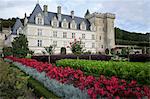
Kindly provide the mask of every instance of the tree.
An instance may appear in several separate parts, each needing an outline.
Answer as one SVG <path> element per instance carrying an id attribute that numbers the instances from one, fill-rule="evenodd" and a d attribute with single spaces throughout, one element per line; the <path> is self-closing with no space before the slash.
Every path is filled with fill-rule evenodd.
<path id="1" fill-rule="evenodd" d="M 73 54 L 77 55 L 77 59 L 79 59 L 78 55 L 79 55 L 84 52 L 84 50 L 82 46 L 82 42 L 81 39 L 77 40 L 75 38 L 73 42 L 70 42 L 70 46 L 68 46 L 71 50 Z"/>
<path id="2" fill-rule="evenodd" d="M 49 55 L 48 59 L 48 63 L 50 63 L 50 55 L 53 54 L 53 53 L 55 49 L 55 45 L 51 45 L 48 47 L 44 47 L 47 52 Z"/>
<path id="3" fill-rule="evenodd" d="M 70 42 L 70 47 L 69 48 L 71 49 L 72 53 L 77 54 L 77 55 L 83 53 L 83 51 L 84 51 L 82 46 L 80 45 L 82 44 L 81 40 L 77 41 L 75 38 L 73 42 Z"/>
<path id="4" fill-rule="evenodd" d="M 12 43 L 12 48 L 13 56 L 21 58 L 25 58 L 23 57 L 27 56 L 28 52 L 29 54 L 28 41 L 25 35 L 23 34 L 19 34 L 19 36 L 14 38 L 14 41 Z"/>

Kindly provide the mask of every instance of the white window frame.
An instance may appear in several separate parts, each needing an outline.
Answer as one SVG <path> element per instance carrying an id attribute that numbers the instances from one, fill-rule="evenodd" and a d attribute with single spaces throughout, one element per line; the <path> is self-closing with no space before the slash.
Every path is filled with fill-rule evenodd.
<path id="1" fill-rule="evenodd" d="M 85 34 L 82 34 L 82 39 L 85 39 L 86 38 Z"/>
<path id="2" fill-rule="evenodd" d="M 96 35 L 92 34 L 92 40 L 95 40 L 95 36 Z"/>
<path id="3" fill-rule="evenodd" d="M 38 47 L 42 47 L 42 40 L 39 40 L 37 41 Z"/>
<path id="4" fill-rule="evenodd" d="M 53 37 L 56 38 L 57 38 L 57 31 L 53 31 Z"/>
<path id="5" fill-rule="evenodd" d="M 82 42 L 82 47 L 85 48 L 85 42 Z"/>
<path id="6" fill-rule="evenodd" d="M 93 41 L 92 46 L 92 48 L 95 48 L 95 43 Z"/>
<path id="7" fill-rule="evenodd" d="M 63 38 L 67 38 L 67 32 L 63 32 Z"/>
<path id="8" fill-rule="evenodd" d="M 37 32 L 38 30 L 38 36 L 42 36 L 42 29 L 38 29 Z"/>
<path id="9" fill-rule="evenodd" d="M 53 44 L 56 48 L 57 46 L 57 41 L 53 41 Z"/>
<path id="10" fill-rule="evenodd" d="M 72 33 L 72 38 L 75 38 L 75 33 Z"/>

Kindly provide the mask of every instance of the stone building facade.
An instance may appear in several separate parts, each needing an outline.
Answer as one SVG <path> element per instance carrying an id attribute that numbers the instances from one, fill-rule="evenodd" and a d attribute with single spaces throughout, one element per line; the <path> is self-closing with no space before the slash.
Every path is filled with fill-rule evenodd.
<path id="1" fill-rule="evenodd" d="M 69 46 L 69 43 L 75 39 L 77 39 L 77 41 L 80 37 L 82 41 L 82 45 L 86 51 L 90 51 L 94 53 L 99 52 L 104 52 L 106 48 L 110 49 L 115 47 L 114 25 L 115 15 L 110 13 L 98 13 L 96 12 L 91 14 L 88 10 L 85 14 L 84 18 L 79 17 L 75 16 L 74 11 L 71 11 L 70 15 L 66 15 L 61 13 L 61 6 L 57 6 L 57 11 L 56 13 L 48 11 L 48 6 L 46 5 L 43 6 L 43 11 L 39 4 L 36 4 L 36 5 L 29 17 L 25 13 L 24 22 L 23 24 L 18 17 L 17 21 L 16 19 L 16 22 L 13 27 L 11 32 L 11 36 L 10 34 L 5 41 L 5 45 L 10 46 L 11 46 L 11 41 L 12 43 L 14 37 L 18 36 L 19 33 L 22 33 L 26 35 L 29 42 L 29 49 L 34 51 L 35 54 L 39 54 L 43 52 L 45 50 L 44 47 L 47 47 L 51 45 L 56 45 L 55 52 L 53 53 L 59 54 L 60 52 L 61 47 L 66 47 L 67 51 L 67 53 L 71 53 L 70 49 L 67 46 Z"/>

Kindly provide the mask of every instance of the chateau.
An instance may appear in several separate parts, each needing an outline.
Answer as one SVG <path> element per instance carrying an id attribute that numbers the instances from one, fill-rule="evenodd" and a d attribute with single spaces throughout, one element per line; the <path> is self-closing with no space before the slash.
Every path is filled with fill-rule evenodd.
<path id="1" fill-rule="evenodd" d="M 11 46 L 11 42 L 13 41 L 14 37 L 18 36 L 19 32 L 25 34 L 28 40 L 29 48 L 30 50 L 34 51 L 35 54 L 40 54 L 44 51 L 45 51 L 44 47 L 47 47 L 51 45 L 55 45 L 56 46 L 55 51 L 56 54 L 60 53 L 62 47 L 65 47 L 67 52 L 67 53 L 71 53 L 71 49 L 66 47 L 70 45 L 70 42 L 74 40 L 75 39 L 79 40 L 80 37 L 82 41 L 82 45 L 86 51 L 90 51 L 94 53 L 99 52 L 104 52 L 106 48 L 110 49 L 115 47 L 114 25 L 115 15 L 110 13 L 100 13 L 94 12 L 96 13 L 90 13 L 88 9 L 87 12 L 86 11 L 84 18 L 79 17 L 75 16 L 75 15 L 74 11 L 71 11 L 71 13 L 67 15 L 61 13 L 61 6 L 58 6 L 57 9 L 56 13 L 54 12 L 49 12 L 48 9 L 48 5 L 44 5 L 42 10 L 41 6 L 37 3 L 34 9 L 30 15 L 31 16 L 27 16 L 25 13 L 23 24 L 19 18 L 17 18 L 16 22 L 11 30 L 11 34 L 7 36 L 7 38 L 5 41 L 5 46 Z"/>

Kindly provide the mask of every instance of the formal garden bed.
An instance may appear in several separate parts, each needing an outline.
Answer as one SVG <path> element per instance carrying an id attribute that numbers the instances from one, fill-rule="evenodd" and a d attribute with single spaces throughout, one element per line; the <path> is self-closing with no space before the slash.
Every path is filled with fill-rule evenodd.
<path id="1" fill-rule="evenodd" d="M 143 63 L 141 62 L 130 62 L 126 61 L 122 62 L 123 61 L 118 62 L 112 61 L 102 61 L 90 60 L 86 60 L 70 59 L 61 59 L 63 60 L 59 60 L 56 62 L 56 66 L 70 67 L 75 69 L 79 69 L 83 71 L 87 74 L 96 75 L 94 76 L 104 75 L 109 77 L 114 76 L 118 77 L 122 79 L 125 79 L 129 81 L 133 80 L 133 79 L 138 81 L 138 83 L 143 84 L 149 84 L 150 86 L 150 63 L 148 62 Z"/>
<path id="2" fill-rule="evenodd" d="M 148 86 L 139 84 L 133 78 L 131 81 L 127 81 L 123 79 L 119 78 L 115 77 L 117 76 L 106 77 L 103 75 L 98 76 L 100 77 L 95 77 L 91 75 L 85 75 L 82 71 L 78 69 L 76 70 L 70 67 L 58 67 L 54 66 L 51 64 L 39 62 L 35 60 L 31 59 L 19 58 L 11 57 L 7 57 L 7 59 L 5 60 L 13 61 L 13 65 L 14 64 L 19 68 L 40 82 L 46 87 L 57 95 L 64 98 L 74 98 L 83 99 L 94 98 L 92 99 L 101 98 L 120 98 L 118 97 L 125 98 L 146 98 L 150 97 L 150 89 Z"/>
<path id="3" fill-rule="evenodd" d="M 14 65 L 10 63 L 11 64 L 9 64 L 5 62 L 1 59 L 0 60 L 0 99 L 34 99 L 43 98 L 41 97 L 46 98 L 50 98 L 50 97 L 54 99 L 59 99 L 59 97 L 55 95 L 46 88 L 40 83 L 36 80 L 33 79 L 33 78 L 26 74 Z"/>

